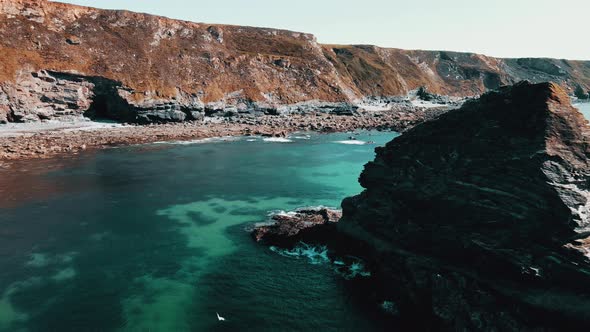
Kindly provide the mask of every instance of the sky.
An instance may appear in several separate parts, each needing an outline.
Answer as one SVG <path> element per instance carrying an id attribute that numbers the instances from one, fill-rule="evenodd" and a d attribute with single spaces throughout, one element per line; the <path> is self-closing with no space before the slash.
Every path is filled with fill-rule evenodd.
<path id="1" fill-rule="evenodd" d="M 293 0 L 289 1 L 269 0 L 67 0 L 60 0 L 64 2 L 109 9 L 124 9 L 198 22 L 269 27 L 312 33 L 316 36 L 319 42 L 329 44 L 366 44 L 407 49 L 445 50 L 474 52 L 499 57 L 545 57 L 590 60 L 590 0 L 401 0 Z"/>

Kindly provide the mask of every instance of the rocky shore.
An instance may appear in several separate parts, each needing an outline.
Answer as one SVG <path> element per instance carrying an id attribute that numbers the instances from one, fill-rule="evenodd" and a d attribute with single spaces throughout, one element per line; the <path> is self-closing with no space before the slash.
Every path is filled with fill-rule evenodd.
<path id="1" fill-rule="evenodd" d="M 323 207 L 316 208 L 304 208 L 289 212 L 280 212 L 272 214 L 268 222 L 255 225 L 252 234 L 253 238 L 258 242 L 263 242 L 269 245 L 274 245 L 282 247 L 291 247 L 297 242 L 302 241 L 307 243 L 311 242 L 315 239 L 321 239 L 327 234 L 335 231 L 335 226 L 342 216 L 342 211 Z"/>
<path id="2" fill-rule="evenodd" d="M 401 132 L 419 123 L 436 117 L 447 111 L 449 107 L 427 108 L 405 107 L 384 111 L 372 112 L 362 111 L 354 115 L 337 115 L 317 112 L 301 115 L 296 114 L 281 116 L 264 115 L 248 117 L 244 116 L 230 117 L 208 117 L 203 121 L 145 125 L 130 125 L 119 127 L 82 130 L 71 129 L 16 132 L 8 135 L 0 135 L 0 160 L 9 160 L 31 158 L 47 158 L 62 154 L 78 153 L 84 150 L 106 148 L 120 145 L 141 144 L 162 141 L 199 139 L 213 137 L 252 135 L 283 137 L 295 131 L 341 132 L 364 129 L 392 130 Z M 4 130 L 0 124 L 0 133 Z"/>
<path id="3" fill-rule="evenodd" d="M 376 151 L 377 157 L 365 166 L 359 181 L 365 189 L 360 195 L 343 200 L 343 216 L 338 225 L 339 231 L 368 245 L 380 279 L 381 301 L 393 301 L 400 310 L 400 319 L 414 330 L 467 330 L 536 331 L 583 330 L 590 325 L 590 298 L 589 219 L 590 139 L 587 122 L 560 87 L 550 83 L 536 84 L 522 83 L 489 93 L 433 121 L 417 126 Z"/>
<path id="4" fill-rule="evenodd" d="M 367 260 L 372 279 L 362 283 L 358 291 L 350 290 L 376 307 L 391 307 L 391 322 L 402 330 L 425 331 L 585 331 L 590 323 L 590 219 L 590 139 L 588 122 L 570 103 L 570 99 L 560 87 L 552 83 L 532 84 L 524 82 L 489 93 L 435 119 L 414 127 L 376 151 L 376 159 L 367 164 L 359 179 L 363 192 L 342 202 L 342 218 L 327 232 L 319 228 L 322 239 L 315 237 L 316 243 L 323 243 L 336 254 L 354 254 Z M 270 230 L 275 234 L 301 236 L 290 220 Z M 314 234 L 313 225 L 305 230 L 306 234 Z"/>
<path id="5" fill-rule="evenodd" d="M 63 119 L 84 114 L 124 122 L 145 124 L 150 123 L 195 121 L 213 113 L 247 113 L 276 114 L 305 112 L 316 109 L 339 113 L 351 113 L 368 101 L 386 102 L 391 97 L 399 98 L 413 94 L 428 101 L 452 100 L 456 98 L 477 96 L 487 91 L 523 80 L 535 82 L 555 82 L 579 98 L 587 98 L 590 87 L 590 62 L 555 59 L 501 59 L 478 54 L 441 51 L 401 50 L 368 45 L 321 45 L 312 34 L 275 29 L 188 22 L 126 11 L 96 9 L 43 0 L 0 0 L 0 122 L 31 122 L 50 119 Z"/>

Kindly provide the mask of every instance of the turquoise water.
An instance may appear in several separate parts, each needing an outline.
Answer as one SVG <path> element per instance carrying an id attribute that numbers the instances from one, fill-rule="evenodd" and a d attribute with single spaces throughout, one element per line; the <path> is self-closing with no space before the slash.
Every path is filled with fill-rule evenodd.
<path id="1" fill-rule="evenodd" d="M 362 132 L 357 139 L 377 143 L 364 145 L 342 144 L 350 134 L 300 135 L 287 141 L 265 141 L 260 138 L 196 141 L 189 144 L 155 144 L 90 152 L 63 160 L 24 162 L 2 171 L 0 179 L 0 331 L 363 331 L 383 329 L 373 309 L 359 304 L 347 290 L 348 283 L 330 264 L 314 257 L 281 255 L 265 246 L 254 243 L 245 229 L 254 223 L 265 220 L 270 211 L 321 205 L 338 207 L 342 198 L 360 192 L 357 179 L 364 164 L 374 156 L 374 148 L 392 139 L 396 133 Z M 216 312 L 228 319 L 222 323 L 217 321 Z"/>
<path id="2" fill-rule="evenodd" d="M 575 104 L 574 106 L 578 108 L 582 113 L 585 117 L 586 119 L 590 119 L 590 102 L 584 102 L 586 103 Z"/>

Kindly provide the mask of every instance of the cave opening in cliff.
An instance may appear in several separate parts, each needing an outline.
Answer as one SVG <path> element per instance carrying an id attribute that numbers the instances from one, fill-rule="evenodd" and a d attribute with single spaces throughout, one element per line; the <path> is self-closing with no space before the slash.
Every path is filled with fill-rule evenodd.
<path id="1" fill-rule="evenodd" d="M 96 95 L 87 111 L 83 115 L 87 117 L 94 120 L 113 120 L 109 115 L 109 105 L 107 97 L 104 95 Z"/>

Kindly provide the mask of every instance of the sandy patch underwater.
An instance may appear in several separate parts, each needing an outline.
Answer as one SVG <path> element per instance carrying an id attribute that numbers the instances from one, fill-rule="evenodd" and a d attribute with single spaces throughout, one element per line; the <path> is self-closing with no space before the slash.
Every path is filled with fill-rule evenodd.
<path id="1" fill-rule="evenodd" d="M 0 246 L 0 331 L 55 330 L 83 329 L 90 326 L 101 331 L 132 331 L 249 330 L 365 330 L 376 325 L 350 299 L 341 283 L 345 278 L 314 249 L 304 249 L 300 252 L 280 253 L 253 242 L 246 230 L 248 225 L 265 220 L 270 211 L 295 209 L 299 207 L 322 205 L 337 207 L 343 197 L 361 191 L 357 178 L 364 164 L 373 157 L 374 148 L 389 141 L 396 133 L 362 132 L 355 136 L 358 140 L 375 144 L 351 145 L 333 143 L 347 140 L 351 134 L 300 135 L 288 142 L 269 142 L 259 138 L 224 141 L 215 140 L 213 144 L 159 144 L 158 148 L 130 147 L 103 151 L 74 158 L 58 168 L 47 167 L 48 161 L 29 164 L 25 172 L 32 186 L 13 189 L 2 200 L 13 200 L 1 210 L 0 228 L 7 236 Z M 228 319 L 220 327 L 215 311 Z"/>

